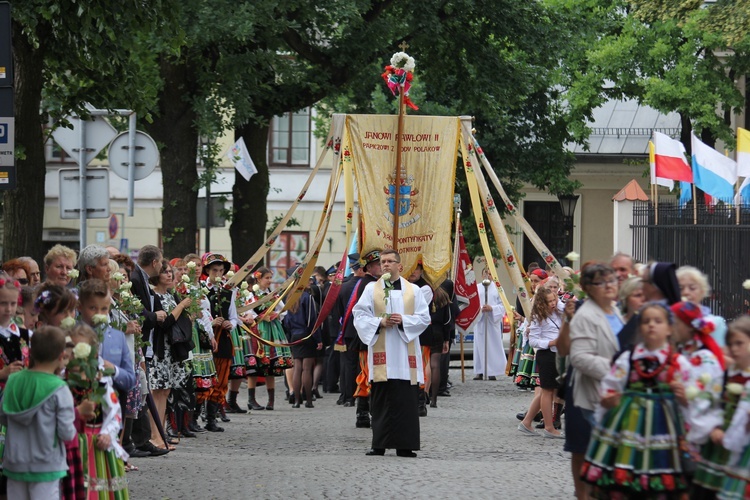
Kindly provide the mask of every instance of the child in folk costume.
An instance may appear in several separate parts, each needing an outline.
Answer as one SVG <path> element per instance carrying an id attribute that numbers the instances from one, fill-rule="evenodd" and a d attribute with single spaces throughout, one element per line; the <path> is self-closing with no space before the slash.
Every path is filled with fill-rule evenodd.
<path id="1" fill-rule="evenodd" d="M 596 486 L 604 498 L 629 498 L 634 495 L 646 498 L 680 498 L 688 486 L 681 460 L 682 455 L 680 444 L 683 439 L 684 429 L 680 406 L 685 407 L 683 381 L 690 379 L 691 367 L 687 359 L 676 352 L 669 342 L 673 320 L 672 314 L 665 306 L 652 302 L 643 307 L 640 317 L 640 331 L 643 342 L 636 345 L 632 351 L 625 351 L 617 358 L 610 371 L 601 382 L 602 407 L 595 413 L 598 423 L 593 432 L 581 473 L 582 479 Z"/>
<path id="2" fill-rule="evenodd" d="M 223 287 L 223 277 L 230 268 L 230 263 L 221 254 L 209 253 L 204 256 L 203 263 L 203 271 L 207 274 L 206 287 L 208 291 L 207 297 L 210 307 L 208 311 L 204 310 L 204 318 L 207 313 L 210 319 L 216 345 L 214 349 L 214 362 L 216 369 L 216 382 L 210 390 L 206 403 L 208 422 L 205 429 L 212 432 L 223 432 L 223 428 L 219 427 L 216 422 L 218 412 L 225 404 L 231 369 L 235 361 L 235 349 L 239 346 L 235 329 L 239 323 L 235 302 L 235 293 Z M 243 377 L 244 375 L 244 358 L 243 360 Z"/>
<path id="3" fill-rule="evenodd" d="M 738 425 L 733 428 L 740 433 L 733 436 L 728 429 L 737 411 L 739 402 L 743 392 L 750 388 L 750 316 L 744 316 L 730 323 L 726 340 L 729 351 L 734 362 L 725 372 L 723 378 L 724 382 L 720 400 L 715 402 L 714 427 L 709 429 L 708 435 L 700 449 L 700 456 L 697 462 L 691 499 L 713 499 L 726 483 L 730 492 L 728 498 L 743 498 L 744 488 L 737 489 L 739 478 L 735 477 L 727 481 L 727 466 L 730 461 L 731 452 L 722 443 L 728 434 L 732 449 L 741 450 L 743 442 L 748 442 L 748 434 L 743 425 Z M 743 415 L 739 415 L 737 419 L 742 420 Z M 746 472 L 748 464 L 744 465 Z M 748 414 L 745 410 L 744 417 Z"/>
<path id="4" fill-rule="evenodd" d="M 201 413 L 201 409 L 208 399 L 212 388 L 218 383 L 213 353 L 218 346 L 215 339 L 209 311 L 211 307 L 210 302 L 206 297 L 201 300 L 202 315 L 193 322 L 193 340 L 194 344 L 192 366 L 192 374 L 195 385 L 196 402 L 189 428 L 192 432 L 206 432 L 198 423 L 198 419 Z"/>
<path id="5" fill-rule="evenodd" d="M 105 390 L 101 403 L 97 403 L 94 412 L 94 418 L 83 425 L 83 432 L 78 433 L 86 488 L 86 499 L 91 500 L 127 500 L 129 495 L 123 460 L 127 460 L 128 455 L 118 442 L 118 436 L 122 426 L 121 408 L 111 377 L 103 375 L 104 366 L 101 358 L 99 358 L 99 384 Z M 88 357 L 92 351 L 98 352 L 97 334 L 87 325 L 79 325 L 69 333 L 71 340 L 75 345 L 73 352 L 76 357 Z M 81 388 L 71 382 L 71 369 L 67 374 L 75 403 L 78 405 L 91 396 L 91 389 Z"/>
<path id="6" fill-rule="evenodd" d="M 249 404 L 250 408 L 256 410 L 263 410 L 264 407 L 258 404 L 255 398 L 255 391 L 258 376 L 266 376 L 266 385 L 268 393 L 268 403 L 265 410 L 274 410 L 275 376 L 282 375 L 286 369 L 292 368 L 293 364 L 290 348 L 282 345 L 287 343 L 287 338 L 280 319 L 284 305 L 283 301 L 279 300 L 272 312 L 267 309 L 274 304 L 274 298 L 272 300 L 256 309 L 258 326 L 258 330 L 263 340 L 276 345 L 261 344 L 256 355 L 256 375 L 248 377 Z M 258 282 L 252 289 L 258 299 L 270 293 L 270 287 L 273 275 L 269 269 L 261 267 L 254 273 Z"/>
<path id="7" fill-rule="evenodd" d="M 724 500 L 737 500 L 750 498 L 750 316 L 745 315 L 730 323 L 726 339 L 729 352 L 735 363 L 727 369 L 725 389 L 724 422 L 728 424 L 722 438 L 722 444 L 727 453 L 721 472 L 725 477 L 720 477 L 720 486 L 717 490 L 717 498 Z M 707 457 L 703 455 L 700 467 L 708 469 L 709 465 L 718 462 L 715 454 Z M 716 434 L 712 434 L 712 440 L 721 432 L 717 429 Z"/>

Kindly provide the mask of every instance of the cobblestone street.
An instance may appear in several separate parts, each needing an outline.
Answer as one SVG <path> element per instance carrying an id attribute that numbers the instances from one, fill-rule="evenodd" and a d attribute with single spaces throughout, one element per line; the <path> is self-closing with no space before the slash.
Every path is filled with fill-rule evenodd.
<path id="1" fill-rule="evenodd" d="M 269 498 L 465 498 L 570 498 L 574 495 L 568 455 L 562 451 L 563 440 L 523 436 L 517 429 L 516 413 L 527 408 L 533 393 L 518 391 L 506 376 L 497 381 L 473 381 L 471 372 L 467 370 L 467 383 L 460 383 L 460 371 L 451 369 L 452 397 L 438 399 L 438 409 L 429 409 L 428 416 L 420 419 L 422 448 L 416 459 L 398 458 L 392 449 L 383 457 L 365 457 L 370 445 L 371 430 L 354 428 L 355 409 L 335 405 L 337 394 L 323 394 L 324 398 L 316 401 L 314 409 L 294 409 L 280 398 L 274 411 L 258 411 L 248 415 L 230 415 L 232 421 L 223 425 L 225 432 L 214 434 L 202 433 L 195 439 L 183 439 L 177 450 L 163 457 L 132 459 L 141 471 L 128 473 L 131 495 L 135 499 L 172 499 L 191 498 L 212 499 Z M 265 388 L 259 388 L 259 402 L 266 403 Z M 240 397 L 244 408 L 247 393 L 243 387 Z"/>

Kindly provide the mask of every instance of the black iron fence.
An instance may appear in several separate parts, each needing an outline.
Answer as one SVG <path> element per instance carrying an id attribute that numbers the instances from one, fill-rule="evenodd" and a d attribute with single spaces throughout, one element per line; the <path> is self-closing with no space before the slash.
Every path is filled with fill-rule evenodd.
<path id="1" fill-rule="evenodd" d="M 700 204 L 694 212 L 692 204 L 682 207 L 674 201 L 666 202 L 660 201 L 658 209 L 650 202 L 636 202 L 634 207 L 633 224 L 633 257 L 641 262 L 658 261 L 673 262 L 679 265 L 692 265 L 706 273 L 713 290 L 705 303 L 714 312 L 729 320 L 750 312 L 750 291 L 742 288 L 743 281 L 750 278 L 750 205 L 732 206 L 721 204 L 712 208 Z"/>

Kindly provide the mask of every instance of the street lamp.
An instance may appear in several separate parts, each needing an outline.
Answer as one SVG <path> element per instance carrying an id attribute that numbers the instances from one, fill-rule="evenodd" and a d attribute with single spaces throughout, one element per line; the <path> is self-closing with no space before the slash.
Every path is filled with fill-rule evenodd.
<path id="1" fill-rule="evenodd" d="M 558 195 L 558 199 L 560 203 L 562 215 L 566 222 L 572 222 L 573 217 L 575 212 L 576 205 L 580 195 L 566 194 L 564 195 Z"/>

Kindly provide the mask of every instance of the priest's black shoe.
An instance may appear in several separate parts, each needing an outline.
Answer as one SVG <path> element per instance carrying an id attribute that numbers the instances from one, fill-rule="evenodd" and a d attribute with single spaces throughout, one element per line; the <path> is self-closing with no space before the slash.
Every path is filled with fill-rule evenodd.
<path id="1" fill-rule="evenodd" d="M 520 421 L 524 420 L 525 416 L 526 416 L 526 412 L 520 412 L 516 414 L 516 418 Z"/>
<path id="2" fill-rule="evenodd" d="M 211 421 L 210 421 L 206 424 L 205 429 L 210 432 L 223 432 L 224 430 L 223 428 L 217 425 L 215 420 Z"/>
<path id="3" fill-rule="evenodd" d="M 397 456 L 402 457 L 413 458 L 417 457 L 417 454 L 410 450 L 400 449 L 396 452 Z"/>
<path id="4" fill-rule="evenodd" d="M 184 427 L 180 433 L 182 437 L 190 438 L 194 438 L 198 436 L 188 428 Z"/>
<path id="5" fill-rule="evenodd" d="M 385 449 L 379 448 L 374 448 L 366 452 L 366 456 L 383 456 L 385 452 Z"/>

